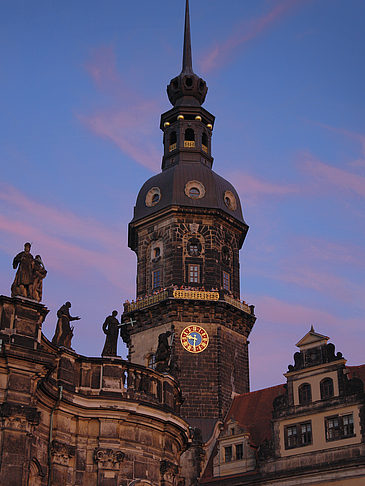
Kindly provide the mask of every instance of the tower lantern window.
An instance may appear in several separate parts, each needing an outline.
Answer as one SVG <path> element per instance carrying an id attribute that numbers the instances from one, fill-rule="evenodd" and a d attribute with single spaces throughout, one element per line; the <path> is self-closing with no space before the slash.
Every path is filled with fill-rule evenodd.
<path id="1" fill-rule="evenodd" d="M 184 147 L 195 147 L 195 134 L 193 129 L 189 128 L 185 130 L 185 134 Z"/>

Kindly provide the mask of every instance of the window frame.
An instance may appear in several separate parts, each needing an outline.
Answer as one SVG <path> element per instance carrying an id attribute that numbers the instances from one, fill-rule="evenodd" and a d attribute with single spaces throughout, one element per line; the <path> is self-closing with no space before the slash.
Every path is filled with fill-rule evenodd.
<path id="1" fill-rule="evenodd" d="M 223 271 L 222 274 L 222 288 L 227 291 L 230 291 L 231 289 L 231 276 L 229 272 Z M 226 285 L 226 282 L 228 282 L 228 285 Z"/>
<path id="2" fill-rule="evenodd" d="M 195 284 L 199 284 L 200 282 L 200 265 L 195 263 L 190 263 L 192 264 L 188 264 L 188 283 Z M 193 274 L 193 278 L 192 280 L 192 276 Z"/>
<path id="3" fill-rule="evenodd" d="M 230 446 L 224 446 L 224 462 L 227 463 L 232 462 L 233 458 L 233 450 L 232 445 L 228 445 Z M 229 459 L 226 458 L 230 457 L 229 458 Z M 229 455 L 228 453 L 229 451 Z"/>
<path id="4" fill-rule="evenodd" d="M 154 290 L 162 287 L 162 274 L 161 269 L 156 269 L 152 271 L 152 286 L 151 284 L 152 290 Z M 158 282 L 158 286 L 154 284 Z"/>
<path id="5" fill-rule="evenodd" d="M 341 415 L 334 415 L 325 417 L 325 428 L 326 442 L 331 442 L 348 438 L 356 436 L 354 428 L 353 412 L 348 413 Z M 330 421 L 334 421 L 337 420 L 337 427 L 328 427 Z M 351 421 L 345 424 L 343 420 L 351 417 Z M 349 426 L 351 431 L 349 433 L 345 433 L 345 426 L 347 429 Z M 330 436 L 330 430 L 332 434 L 333 432 L 333 436 Z"/>
<path id="6" fill-rule="evenodd" d="M 323 400 L 328 399 L 334 397 L 334 386 L 333 379 L 329 377 L 325 377 L 327 378 L 322 379 L 320 383 L 320 391 L 321 399 Z M 327 385 L 331 384 L 330 385 L 330 386 Z"/>
<path id="7" fill-rule="evenodd" d="M 290 424 L 284 427 L 284 441 L 286 450 L 294 449 L 300 447 L 304 447 L 313 444 L 313 437 L 312 424 L 311 420 L 308 421 L 306 421 L 294 424 Z M 295 437 L 295 442 L 291 443 L 288 432 L 290 430 L 296 433 L 291 433 L 290 437 Z M 304 426 L 307 430 L 302 430 Z"/>
<path id="8" fill-rule="evenodd" d="M 298 397 L 299 405 L 306 405 L 311 403 L 312 401 L 312 389 L 310 383 L 305 382 L 305 383 L 300 384 L 298 388 Z"/>

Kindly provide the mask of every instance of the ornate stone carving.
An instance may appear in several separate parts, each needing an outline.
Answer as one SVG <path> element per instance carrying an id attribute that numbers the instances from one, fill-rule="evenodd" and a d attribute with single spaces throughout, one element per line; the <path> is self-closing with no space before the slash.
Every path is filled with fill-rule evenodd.
<path id="1" fill-rule="evenodd" d="M 54 463 L 66 466 L 68 466 L 71 458 L 75 455 L 75 447 L 68 444 L 63 443 L 57 440 L 53 440 L 51 444 L 51 455 L 52 453 Z"/>
<path id="2" fill-rule="evenodd" d="M 32 427 L 38 425 L 40 420 L 40 412 L 38 412 L 36 408 L 32 407 L 12 404 L 6 402 L 0 405 L 0 416 L 2 419 L 5 426 L 14 429 L 30 432 Z"/>
<path id="3" fill-rule="evenodd" d="M 178 473 L 178 466 L 175 464 L 167 460 L 161 460 L 160 463 L 160 468 L 161 478 L 167 481 L 171 481 L 172 484 L 175 478 Z"/>
<path id="4" fill-rule="evenodd" d="M 101 448 L 96 448 L 94 452 L 94 460 L 98 465 L 99 468 L 106 469 L 110 469 L 117 470 L 120 468 L 120 464 L 124 459 L 125 455 L 122 451 L 118 450 Z"/>

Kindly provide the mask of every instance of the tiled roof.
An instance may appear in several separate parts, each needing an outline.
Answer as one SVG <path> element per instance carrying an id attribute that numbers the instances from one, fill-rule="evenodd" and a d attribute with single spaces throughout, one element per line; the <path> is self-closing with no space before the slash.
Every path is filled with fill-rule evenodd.
<path id="1" fill-rule="evenodd" d="M 346 369 L 349 370 L 349 375 L 347 376 L 351 379 L 352 378 L 360 378 L 364 383 L 365 386 L 365 363 L 364 365 L 352 366 L 346 366 Z"/>
<path id="2" fill-rule="evenodd" d="M 225 422 L 229 421 L 231 418 L 237 421 L 240 427 L 251 434 L 251 443 L 257 447 L 266 440 L 271 438 L 271 423 L 273 407 L 273 400 L 278 396 L 285 392 L 284 385 L 278 385 L 272 387 L 240 395 L 235 397 L 226 418 Z"/>

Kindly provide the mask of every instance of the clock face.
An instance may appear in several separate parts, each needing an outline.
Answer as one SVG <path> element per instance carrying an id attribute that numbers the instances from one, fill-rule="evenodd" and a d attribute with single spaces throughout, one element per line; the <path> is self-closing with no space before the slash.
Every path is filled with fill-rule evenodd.
<path id="1" fill-rule="evenodd" d="M 207 348 L 209 342 L 209 338 L 208 334 L 201 326 L 192 325 L 185 328 L 182 332 L 180 337 L 183 348 L 189 352 L 194 353 L 199 353 L 203 351 Z"/>

